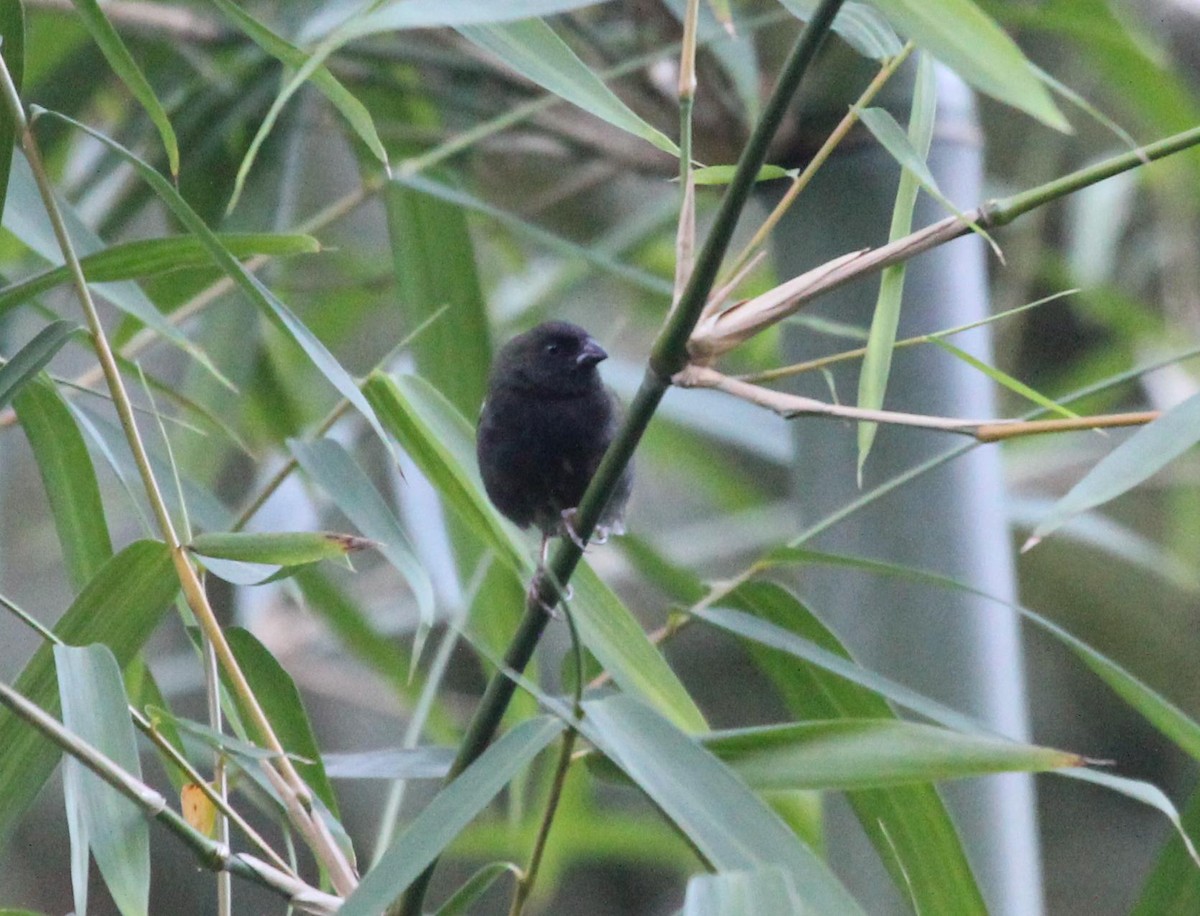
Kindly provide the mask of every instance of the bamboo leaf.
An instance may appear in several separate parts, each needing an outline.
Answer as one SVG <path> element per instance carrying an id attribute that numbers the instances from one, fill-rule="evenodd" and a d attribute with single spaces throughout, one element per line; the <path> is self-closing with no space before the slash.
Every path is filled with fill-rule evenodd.
<path id="1" fill-rule="evenodd" d="M 120 667 L 127 665 L 146 642 L 179 589 L 168 547 L 159 541 L 141 541 L 131 544 L 107 562 L 74 601 L 53 630 L 68 645 L 104 644 L 112 651 Z M 0 835 L 5 835 L 27 809 L 59 760 L 60 751 L 6 709 L 0 717 L 0 809 Z M 60 709 L 51 646 L 45 643 L 37 650 L 16 681 L 15 690 L 52 715 Z"/>
<path id="2" fill-rule="evenodd" d="M 766 726 L 713 733 L 701 739 L 704 746 L 733 769 L 753 789 L 825 789 L 856 790 L 957 779 L 1002 772 L 1036 772 L 1082 766 L 1085 760 L 1076 754 L 993 737 L 893 719 L 863 719 L 857 718 Z"/>
<path id="3" fill-rule="evenodd" d="M 200 241 L 189 235 L 167 238 L 138 240 L 105 247 L 79 259 L 86 278 L 92 283 L 110 283 L 144 278 L 182 269 L 207 266 L 212 263 L 211 257 Z M 282 256 L 320 251 L 320 246 L 316 239 L 305 235 L 247 234 L 224 233 L 217 236 L 235 258 L 243 259 L 257 255 Z M 59 285 L 71 282 L 71 275 L 67 266 L 58 266 L 0 288 L 0 314 Z"/>
<path id="4" fill-rule="evenodd" d="M 75 323 L 59 319 L 41 329 L 34 337 L 0 367 L 0 406 L 7 405 L 10 400 L 45 367 L 66 342 L 80 328 Z"/>
<path id="5" fill-rule="evenodd" d="M 598 0 L 518 0 L 501 4 L 483 3 L 473 0 L 410 0 L 404 3 L 385 4 L 342 23 L 343 14 L 339 9 L 332 12 L 340 26 L 324 37 L 298 67 L 277 95 L 249 146 L 238 171 L 234 194 L 229 205 L 230 211 L 237 204 L 245 179 L 263 143 L 274 127 L 283 108 L 299 88 L 319 71 L 329 57 L 348 42 L 374 34 L 404 29 L 510 21 L 591 5 Z M 309 24 L 308 33 L 320 32 L 320 21 Z"/>
<path id="6" fill-rule="evenodd" d="M 491 353 L 491 333 L 476 264 L 475 250 L 467 222 L 467 210 L 457 202 L 444 200 L 391 180 L 384 189 L 389 237 L 399 301 L 408 327 L 416 328 L 432 320 L 411 346 L 419 373 L 436 387 L 464 416 L 472 416 L 483 402 Z M 443 315 L 436 313 L 448 305 Z"/>
<path id="7" fill-rule="evenodd" d="M 422 174 L 400 174 L 395 175 L 394 182 L 463 208 L 465 212 L 481 214 L 530 239 L 550 251 L 595 267 L 648 292 L 668 298 L 672 292 L 671 283 L 640 268 L 619 262 L 606 252 L 562 238 L 559 234 L 548 231 L 496 206 L 489 204 L 462 190 L 445 185 Z"/>
<path id="8" fill-rule="evenodd" d="M 203 557 L 282 566 L 295 566 L 330 559 L 343 559 L 350 553 L 373 545 L 369 541 L 352 535 L 326 532 L 219 532 L 196 535 L 187 546 L 190 551 Z"/>
<path id="9" fill-rule="evenodd" d="M 1189 835 L 1200 835 L 1200 792 L 1194 790 L 1182 816 L 1182 831 L 1165 844 L 1132 912 L 1132 916 L 1160 916 L 1167 913 L 1188 913 L 1200 910 L 1200 873 L 1189 853 L 1186 840 Z"/>
<path id="10" fill-rule="evenodd" d="M 896 29 L 951 68 L 976 89 L 1024 112 L 1058 130 L 1070 132 L 1069 124 L 1058 109 L 1028 61 L 1008 35 L 971 0 L 873 0 L 873 5 L 889 19 Z"/>
<path id="11" fill-rule="evenodd" d="M 396 748 L 350 753 L 324 754 L 324 763 L 327 774 L 334 779 L 385 779 L 389 780 L 428 779 L 440 779 L 446 775 L 453 760 L 455 751 L 450 747 L 425 746 L 413 748 Z"/>
<path id="12" fill-rule="evenodd" d="M 970 733 L 892 718 L 876 719 L 854 717 L 789 723 L 713 732 L 699 738 L 700 743 L 737 773 L 748 786 L 759 791 L 794 790 L 828 790 L 851 791 L 928 783 L 1007 772 L 1038 772 L 1084 766 L 1085 759 L 1078 754 L 1003 739 L 974 732 Z M 613 776 L 611 767 L 599 762 L 595 769 Z"/>
<path id="13" fill-rule="evenodd" d="M 688 883 L 683 907 L 680 916 L 751 916 L 755 914 L 804 912 L 806 908 L 799 898 L 793 883 L 782 869 L 773 866 L 753 869 L 692 876 Z"/>
<path id="14" fill-rule="evenodd" d="M 369 111 L 328 69 L 322 66 L 313 71 L 311 82 L 339 112 L 351 128 L 379 162 L 386 163 L 388 158 Z M 265 51 L 293 70 L 303 66 L 308 58 L 308 54 L 277 35 L 229 0 L 213 0 L 218 8 L 245 34 Z M 234 195 L 234 203 L 240 193 L 240 187 L 246 176 L 239 170 L 239 183 Z"/>
<path id="15" fill-rule="evenodd" d="M 18 93 L 22 90 L 25 59 L 25 26 L 22 0 L 0 0 L 0 52 Z M 17 126 L 7 106 L 0 106 L 0 215 L 6 208 L 10 170 L 17 137 Z"/>
<path id="16" fill-rule="evenodd" d="M 845 796 L 899 892 L 914 901 L 914 908 L 922 913 L 961 916 L 988 912 L 955 826 L 939 793 L 931 784 L 850 791 Z M 795 658 L 809 659 L 796 646 L 767 639 L 760 643 L 747 640 L 746 647 L 760 668 L 773 681 L 794 716 L 813 719 L 867 719 L 896 718 L 884 692 L 877 693 L 871 683 L 844 678 L 844 673 L 825 666 L 819 658 L 798 666 Z M 729 604 L 824 652 L 846 665 L 855 662 L 833 633 L 795 597 L 774 583 L 748 582 L 728 597 Z"/>
<path id="17" fill-rule="evenodd" d="M 113 899 L 123 916 L 148 913 L 150 882 L 149 828 L 139 808 L 73 757 L 67 757 L 64 772 L 64 787 L 69 806 L 76 806 L 93 856 Z M 142 778 L 138 751 L 119 666 L 111 651 L 103 645 L 73 646 L 55 645 L 53 651 L 64 726 L 136 778 Z M 86 884 L 86 868 L 81 876 Z"/>
<path id="18" fill-rule="evenodd" d="M 842 556 L 789 547 L 774 552 L 768 559 L 778 562 L 799 562 L 841 567 L 935 585 L 986 599 L 1015 612 L 1066 646 L 1120 697 L 1192 758 L 1200 761 L 1200 724 L 1186 713 L 1107 656 L 1045 617 L 1023 606 L 992 595 L 943 575 L 863 558 Z M 945 724 L 949 723 L 934 716 L 927 716 Z"/>
<path id="19" fill-rule="evenodd" d="M 823 863 L 731 770 L 655 711 L 631 696 L 619 696 L 584 702 L 585 735 L 608 757 L 614 761 L 688 838 L 716 871 L 778 867 L 790 879 L 804 907 L 819 913 L 855 914 L 863 911 Z"/>
<path id="20" fill-rule="evenodd" d="M 4 208 L 3 227 L 11 232 L 41 259 L 55 265 L 62 265 L 61 253 L 30 167 L 23 156 L 13 156 L 9 189 L 9 205 Z M 187 354 L 227 387 L 233 388 L 204 352 L 168 321 L 137 284 L 129 281 L 96 284 L 93 290 L 126 314 L 135 319 Z M 89 228 L 68 201 L 59 198 L 58 203 L 65 225 L 78 254 L 83 257 L 104 249 L 105 242 Z"/>
<path id="21" fill-rule="evenodd" d="M 506 874 L 512 874 L 516 880 L 521 878 L 521 871 L 510 862 L 494 862 L 482 867 L 466 882 L 435 912 L 435 916 L 467 916 L 477 902 L 492 886 L 499 878 Z"/>
<path id="22" fill-rule="evenodd" d="M 999 247 L 991 236 L 943 194 L 936 179 L 925 160 L 889 112 L 880 108 L 868 108 L 858 110 L 860 120 L 899 165 L 913 175 L 924 190 L 948 211 L 957 217 L 985 240 L 1002 261 L 1002 254 Z"/>
<path id="23" fill-rule="evenodd" d="M 697 168 L 690 173 L 696 185 L 704 186 L 727 185 L 732 179 L 737 166 L 731 165 L 719 165 Z M 769 164 L 760 168 L 755 180 L 758 182 L 796 176 L 796 171 Z"/>
<path id="24" fill-rule="evenodd" d="M 832 30 L 863 56 L 876 61 L 884 61 L 896 56 L 902 49 L 902 43 L 886 20 L 876 9 L 864 3 L 848 2 L 842 6 L 834 20 Z M 816 0 L 781 0 L 781 5 L 802 20 L 806 21 L 811 17 L 817 6 Z"/>
<path id="25" fill-rule="evenodd" d="M 76 10 L 80 15 L 82 21 L 111 67 L 145 110 L 158 131 L 166 151 L 171 174 L 176 177 L 179 172 L 179 150 L 175 134 L 167 114 L 144 75 L 96 0 L 73 0 Z"/>
<path id="26" fill-rule="evenodd" d="M 156 171 L 116 141 L 63 114 L 46 111 L 46 115 L 57 118 L 93 137 L 125 159 L 183 224 L 207 249 L 215 262 L 268 318 L 300 347 L 329 383 L 366 418 L 383 442 L 388 440 L 373 411 L 363 396 L 354 380 L 325 346 L 261 281 L 238 261 L 171 184 Z"/>
<path id="27" fill-rule="evenodd" d="M 881 275 L 880 286 L 859 378 L 858 403 L 859 408 L 877 410 L 883 406 L 899 322 L 906 266 L 903 262 L 885 269 Z M 927 158 L 932 140 L 936 111 L 936 87 L 932 61 L 923 53 L 919 62 L 908 129 L 908 138 L 917 157 L 923 160 Z M 889 240 L 895 240 L 909 234 L 920 181 L 906 168 L 901 174 L 893 210 Z M 877 430 L 877 424 L 866 422 L 857 425 L 858 447 L 857 474 L 861 486 L 863 468 L 872 446 Z"/>
<path id="28" fill-rule="evenodd" d="M 409 585 L 416 599 L 422 626 L 413 650 L 414 662 L 420 655 L 420 644 L 429 628 L 434 624 L 434 592 L 429 576 L 416 557 L 413 548 L 398 519 L 352 456 L 335 440 L 324 438 L 311 443 L 290 439 L 288 445 L 301 467 L 331 498 L 362 534 L 374 541 L 376 547 Z"/>
<path id="29" fill-rule="evenodd" d="M 967 352 L 935 335 L 930 335 L 931 342 L 1004 387 L 1053 413 L 1066 417 L 1077 418 L 1078 414 L 1062 406 L 1019 380 L 996 368 L 991 366 Z"/>
<path id="30" fill-rule="evenodd" d="M 436 796 L 395 840 L 339 910 L 340 916 L 373 916 L 384 911 L 472 820 L 517 773 L 562 732 L 564 726 L 557 719 L 540 717 L 522 723 L 495 742 L 470 766 Z"/>
<path id="31" fill-rule="evenodd" d="M 1064 496 L 1038 524 L 1021 550 L 1028 550 L 1076 515 L 1101 505 L 1127 492 L 1146 480 L 1200 441 L 1200 394 L 1196 394 L 1164 413 L 1157 419 L 1136 431 L 1105 457 Z"/>
<path id="32" fill-rule="evenodd" d="M 256 697 L 259 701 L 284 749 L 296 759 L 295 768 L 336 819 L 338 815 L 337 799 L 324 768 L 320 749 L 299 693 L 291 677 L 270 652 L 247 630 L 234 626 L 225 631 L 229 644 Z"/>
<path id="33" fill-rule="evenodd" d="M 665 134 L 648 124 L 619 99 L 575 54 L 545 21 L 535 18 L 512 23 L 457 26 L 458 31 L 476 45 L 495 55 L 519 73 L 552 93 L 616 127 L 644 140 L 674 156 L 679 156 L 679 148 Z"/>
<path id="34" fill-rule="evenodd" d="M 112 555 L 112 544 L 93 464 L 81 434 L 70 411 L 54 386 L 45 379 L 37 379 L 25 386 L 14 402 L 17 418 L 30 444 L 51 510 L 68 577 L 76 590 L 82 589 Z"/>

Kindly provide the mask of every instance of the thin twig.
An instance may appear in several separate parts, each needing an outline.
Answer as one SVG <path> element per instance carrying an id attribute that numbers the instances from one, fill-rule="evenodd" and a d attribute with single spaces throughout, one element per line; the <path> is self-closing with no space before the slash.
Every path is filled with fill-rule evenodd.
<path id="1" fill-rule="evenodd" d="M 680 387 L 713 389 L 763 407 L 786 419 L 802 417 L 819 417 L 934 430 L 969 436 L 981 442 L 990 442 L 1049 433 L 1145 425 L 1160 417 L 1160 410 L 1042 420 L 1002 419 L 998 420 L 964 419 L 860 408 L 848 405 L 833 404 L 802 396 L 763 387 L 722 373 L 710 367 L 691 365 L 675 376 L 674 383 Z"/>
<path id="2" fill-rule="evenodd" d="M 131 801 L 146 815 L 162 823 L 196 853 L 201 864 L 211 870 L 230 873 L 252 881 L 284 897 L 294 906 L 307 913 L 332 914 L 341 906 L 341 899 L 318 890 L 278 868 L 244 853 L 233 854 L 227 845 L 215 842 L 194 828 L 179 814 L 172 809 L 162 795 L 129 773 L 89 743 L 79 738 L 39 707 L 4 683 L 0 683 L 0 702 L 46 737 L 84 764 L 90 770 Z"/>

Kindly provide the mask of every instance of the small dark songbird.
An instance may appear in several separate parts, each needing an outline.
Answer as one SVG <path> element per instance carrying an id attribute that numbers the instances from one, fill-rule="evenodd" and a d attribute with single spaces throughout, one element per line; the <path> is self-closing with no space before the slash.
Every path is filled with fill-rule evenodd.
<path id="1" fill-rule="evenodd" d="M 596 365 L 608 355 L 587 332 L 572 323 L 546 322 L 510 340 L 496 355 L 478 425 L 477 460 L 488 496 L 501 513 L 523 529 L 535 524 L 542 533 L 541 559 L 544 566 L 549 537 L 565 535 L 579 541 L 572 525 L 573 515 L 619 425 L 621 409 L 613 393 L 601 381 Z M 623 534 L 623 515 L 632 485 L 632 467 L 625 471 L 596 527 L 599 543 L 611 533 Z"/>

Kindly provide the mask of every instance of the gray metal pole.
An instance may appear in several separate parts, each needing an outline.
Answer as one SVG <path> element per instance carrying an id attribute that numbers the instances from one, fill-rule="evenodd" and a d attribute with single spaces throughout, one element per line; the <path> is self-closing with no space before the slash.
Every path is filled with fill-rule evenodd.
<path id="1" fill-rule="evenodd" d="M 803 592 L 865 664 L 967 712 L 1009 737 L 1024 738 L 1029 734 L 1018 623 L 1006 609 L 940 590 L 848 572 L 815 570 L 804 575 Z M 872 557 L 951 575 L 1004 599 L 1015 595 L 1014 574 L 999 453 L 993 448 L 980 448 L 892 494 L 825 533 L 816 544 L 822 549 Z M 841 152 L 825 167 L 777 236 L 775 254 L 782 276 L 790 276 L 844 252 L 885 242 L 899 171 L 888 155 L 871 142 Z M 1043 911 L 1033 781 L 1024 774 L 973 780 L 943 789 L 992 912 L 1009 916 L 1036 916 Z M 905 287 L 901 337 L 969 322 L 988 314 L 985 247 L 971 236 L 911 261 Z M 994 416 L 992 382 L 942 350 L 928 345 L 896 353 L 886 404 L 889 409 L 963 417 Z M 805 523 L 811 523 L 856 497 L 856 432 L 851 424 L 813 420 L 795 423 L 797 501 Z M 981 201 L 982 158 L 973 97 L 955 75 L 940 69 L 938 122 L 929 164 L 945 194 L 964 207 Z M 847 810 L 833 810 L 830 821 L 831 858 L 869 913 L 909 912 L 875 860 Z M 945 434 L 881 427 L 864 473 L 864 488 L 882 482 L 959 442 Z M 851 285 L 823 299 L 813 313 L 868 327 L 878 288 L 877 277 Z M 828 340 L 794 326 L 784 335 L 788 360 L 802 360 L 830 351 Z M 981 359 L 990 360 L 990 334 L 983 328 L 954 340 Z M 834 371 L 839 398 L 855 401 L 858 363 Z M 801 393 L 828 399 L 827 383 L 816 373 L 797 383 Z M 923 196 L 914 228 L 945 215 Z M 842 100 L 823 99 L 830 121 L 846 110 Z M 888 105 L 902 125 L 908 117 L 907 98 Z M 813 123 L 823 123 L 819 106 L 809 105 Z"/>

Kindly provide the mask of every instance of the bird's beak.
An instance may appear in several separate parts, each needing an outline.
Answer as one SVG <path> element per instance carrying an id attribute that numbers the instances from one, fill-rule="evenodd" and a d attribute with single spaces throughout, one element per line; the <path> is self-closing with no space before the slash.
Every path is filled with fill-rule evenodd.
<path id="1" fill-rule="evenodd" d="M 588 367 L 593 366 L 606 359 L 608 356 L 607 352 L 592 338 L 588 337 L 576 358 L 576 364 L 581 367 Z"/>

